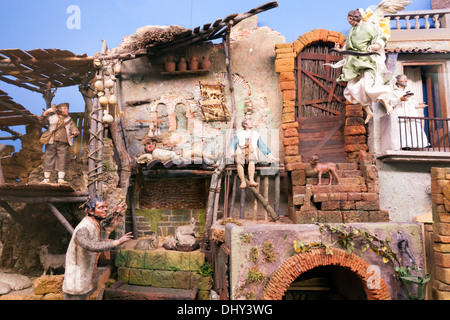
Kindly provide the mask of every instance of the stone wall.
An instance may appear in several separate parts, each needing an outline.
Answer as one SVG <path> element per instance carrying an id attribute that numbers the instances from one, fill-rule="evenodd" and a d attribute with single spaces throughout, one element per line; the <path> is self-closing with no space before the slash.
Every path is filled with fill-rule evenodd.
<path id="1" fill-rule="evenodd" d="M 115 260 L 115 264 L 117 268 L 118 280 L 126 284 L 159 288 L 190 289 L 199 288 L 197 300 L 208 300 L 212 284 L 212 276 L 202 276 L 199 271 L 201 266 L 205 263 L 205 254 L 199 251 L 190 252 L 170 251 L 160 249 L 148 251 L 134 250 L 123 250 L 118 250 Z"/>
<path id="2" fill-rule="evenodd" d="M 432 279 L 433 283 L 433 299 L 438 300 L 450 300 L 450 168 L 431 168 L 431 175 L 432 208 L 433 220 L 434 244 L 435 275 L 437 279 Z"/>

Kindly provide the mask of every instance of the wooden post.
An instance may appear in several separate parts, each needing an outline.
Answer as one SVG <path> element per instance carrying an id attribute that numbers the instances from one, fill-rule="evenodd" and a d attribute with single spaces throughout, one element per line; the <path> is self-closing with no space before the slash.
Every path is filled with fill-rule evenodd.
<path id="1" fill-rule="evenodd" d="M 240 219 L 245 219 L 245 213 L 246 195 L 246 189 L 241 189 L 240 204 Z"/>
<path id="2" fill-rule="evenodd" d="M 74 229 L 68 222 L 65 218 L 60 212 L 52 203 L 48 202 L 47 201 L 47 205 L 51 211 L 55 216 L 62 224 L 71 235 L 73 234 L 74 230 Z"/>
<path id="3" fill-rule="evenodd" d="M 275 184 L 274 197 L 275 195 L 274 204 L 274 211 L 278 214 L 276 215 L 280 216 L 279 208 L 280 202 L 280 172 L 278 171 L 275 176 Z"/>
<path id="4" fill-rule="evenodd" d="M 253 210 L 253 218 L 256 222 L 258 219 L 258 201 L 255 196 Z M 258 185 L 258 187 L 254 187 L 259 189 L 260 187 L 261 180 L 260 175 L 257 175 L 257 179 L 256 181 Z"/>
<path id="5" fill-rule="evenodd" d="M 4 176 L 3 174 L 1 160 L 2 160 L 1 153 L 5 148 L 7 146 L 4 144 L 0 144 L 0 185 L 5 184 Z"/>
<path id="6" fill-rule="evenodd" d="M 218 184 L 221 182 L 219 178 L 223 173 L 226 166 L 226 153 L 224 153 L 221 160 L 218 161 L 219 167 L 214 171 L 211 180 L 206 216 L 205 229 L 202 242 L 204 250 L 208 249 L 210 229 L 211 229 L 214 207 L 216 193 L 220 185 Z M 227 133 L 225 143 L 225 148 L 231 144 L 233 128 L 235 128 L 236 116 L 236 109 L 234 93 L 234 87 L 232 77 L 230 45 L 230 38 L 231 28 L 234 22 L 231 20 L 228 25 L 225 37 L 223 42 L 224 44 L 225 57 L 228 74 L 228 81 L 230 88 L 232 111 L 230 129 Z"/>
<path id="7" fill-rule="evenodd" d="M 263 194 L 265 199 L 269 202 L 269 176 L 265 175 L 267 176 L 264 176 L 264 192 Z M 265 211 L 265 221 L 268 222 L 268 213 L 266 208 Z"/>
<path id="8" fill-rule="evenodd" d="M 248 187 L 254 194 L 258 200 L 263 206 L 267 211 L 271 217 L 273 221 L 277 221 L 280 219 L 279 218 L 272 208 L 267 200 L 262 196 L 257 188 L 253 187 Z M 246 178 L 246 180 L 248 186 L 249 182 Z"/>
<path id="9" fill-rule="evenodd" d="M 231 217 L 233 217 L 235 201 L 236 197 L 237 178 L 237 174 L 233 172 L 233 182 L 231 198 L 229 209 L 227 217 L 233 218 Z"/>
<path id="10" fill-rule="evenodd" d="M 131 184 L 128 190 L 128 194 L 130 207 L 130 211 L 132 220 L 132 227 L 134 239 L 138 239 L 138 235 L 136 217 L 135 207 L 134 196 L 134 186 L 131 186 Z"/>
<path id="11" fill-rule="evenodd" d="M 22 216 L 17 213 L 6 201 L 0 201 L 0 206 L 2 206 L 10 215 L 13 219 L 23 226 L 26 226 L 26 223 Z"/>
<path id="12" fill-rule="evenodd" d="M 90 121 L 89 130 L 90 134 L 89 147 L 88 170 L 88 185 L 89 195 L 91 199 L 97 197 L 97 193 L 95 180 L 96 176 L 96 161 L 94 157 L 96 152 L 97 142 L 96 140 L 97 126 L 96 116 L 98 112 L 98 97 L 95 97 L 93 103 L 93 109 L 90 114 Z"/>

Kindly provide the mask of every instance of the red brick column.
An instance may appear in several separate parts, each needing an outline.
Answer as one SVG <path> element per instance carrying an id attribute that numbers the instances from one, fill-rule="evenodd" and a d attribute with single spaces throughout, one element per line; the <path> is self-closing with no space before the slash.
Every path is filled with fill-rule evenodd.
<path id="1" fill-rule="evenodd" d="M 450 300 L 450 168 L 431 168 L 431 181 L 432 203 L 434 248 L 435 270 L 436 279 L 432 279 L 433 283 L 433 290 L 432 295 L 434 300 Z"/>

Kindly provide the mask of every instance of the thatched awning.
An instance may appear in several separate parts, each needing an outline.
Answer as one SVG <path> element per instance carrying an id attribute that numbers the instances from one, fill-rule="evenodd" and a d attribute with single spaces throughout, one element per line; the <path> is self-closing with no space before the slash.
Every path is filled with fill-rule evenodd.
<path id="1" fill-rule="evenodd" d="M 67 50 L 53 49 L 38 49 L 26 51 L 18 49 L 2 49 L 0 52 L 0 80 L 35 92 L 43 93 L 50 82 L 53 88 L 73 86 L 82 84 L 90 75 L 94 69 L 93 64 L 93 58 L 86 55 L 77 55 Z"/>
<path id="2" fill-rule="evenodd" d="M 278 7 L 277 1 L 272 1 L 242 14 L 233 14 L 229 15 L 223 19 L 218 19 L 214 22 L 199 26 L 191 30 L 178 26 L 149 26 L 138 29 L 136 33 L 130 36 L 125 37 L 120 47 L 114 49 L 115 53 L 131 53 L 137 56 L 149 54 L 157 54 L 180 47 L 203 41 L 211 41 L 223 37 L 228 27 L 237 25 L 240 22 L 250 17 L 265 11 Z"/>

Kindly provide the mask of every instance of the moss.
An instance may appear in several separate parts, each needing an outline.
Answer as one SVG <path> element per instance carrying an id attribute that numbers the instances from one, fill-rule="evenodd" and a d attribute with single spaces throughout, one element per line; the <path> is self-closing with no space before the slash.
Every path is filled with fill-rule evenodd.
<path id="1" fill-rule="evenodd" d="M 245 233 L 240 235 L 240 240 L 241 238 L 242 243 L 249 244 L 253 239 L 253 234 L 251 233 Z"/>
<path id="2" fill-rule="evenodd" d="M 259 255 L 259 251 L 258 247 L 255 246 L 250 249 L 250 261 L 253 261 L 251 262 L 256 263 L 258 259 Z"/>
<path id="3" fill-rule="evenodd" d="M 200 233 L 203 233 L 205 229 L 206 225 L 206 210 L 204 209 L 200 209 L 202 210 L 197 210 L 198 214 L 198 220 L 200 223 L 201 224 Z"/>
<path id="4" fill-rule="evenodd" d="M 149 220 L 150 221 L 151 229 L 153 232 L 157 232 L 158 228 L 158 224 L 161 219 L 162 219 L 163 215 L 163 210 L 157 209 L 136 209 L 136 215 L 143 216 Z"/>
<path id="5" fill-rule="evenodd" d="M 267 240 L 267 241 L 263 243 L 262 250 L 262 251 L 265 256 L 265 261 L 271 263 L 275 261 L 276 257 L 276 253 L 274 252 L 274 248 L 273 243 L 269 240 Z"/>
<path id="6" fill-rule="evenodd" d="M 257 268 L 259 267 L 255 267 L 247 271 L 247 284 L 254 283 L 258 283 L 264 280 L 264 274 Z"/>

